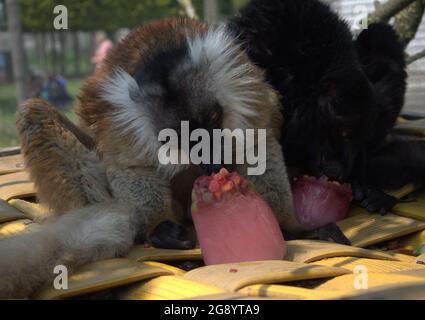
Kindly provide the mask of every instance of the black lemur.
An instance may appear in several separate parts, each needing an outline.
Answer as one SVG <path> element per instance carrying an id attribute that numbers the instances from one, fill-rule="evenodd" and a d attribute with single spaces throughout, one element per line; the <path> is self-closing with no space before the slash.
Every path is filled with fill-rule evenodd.
<path id="1" fill-rule="evenodd" d="M 391 26 L 383 24 L 372 24 L 354 41 L 348 26 L 329 6 L 317 0 L 253 0 L 229 21 L 228 25 L 238 37 L 252 60 L 266 71 L 268 81 L 280 92 L 284 119 L 281 140 L 287 163 L 290 167 L 300 168 L 309 174 L 318 176 L 325 175 L 334 180 L 348 182 L 353 185 L 356 200 L 371 212 L 387 212 L 396 202 L 395 198 L 387 195 L 382 190 L 397 188 L 408 182 L 420 182 L 425 180 L 425 143 L 421 141 L 409 141 L 392 136 L 391 131 L 404 103 L 407 76 L 403 48 Z"/>

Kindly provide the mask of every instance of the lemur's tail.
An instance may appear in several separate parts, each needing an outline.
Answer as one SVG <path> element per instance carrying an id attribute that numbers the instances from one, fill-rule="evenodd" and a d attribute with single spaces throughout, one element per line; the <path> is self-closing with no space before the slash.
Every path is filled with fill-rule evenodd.
<path id="1" fill-rule="evenodd" d="M 0 298 L 26 298 L 42 287 L 51 285 L 55 275 L 54 270 L 57 265 L 62 265 L 68 268 L 69 272 L 81 265 L 103 259 L 113 258 L 124 254 L 132 246 L 136 232 L 136 225 L 133 213 L 128 212 L 129 209 L 116 204 L 108 205 L 94 205 L 74 210 L 67 214 L 61 216 L 51 223 L 41 225 L 40 229 L 0 241 Z"/>

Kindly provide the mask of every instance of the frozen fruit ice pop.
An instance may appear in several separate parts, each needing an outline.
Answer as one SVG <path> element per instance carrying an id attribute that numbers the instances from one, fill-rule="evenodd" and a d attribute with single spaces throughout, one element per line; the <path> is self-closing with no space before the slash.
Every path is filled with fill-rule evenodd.
<path id="1" fill-rule="evenodd" d="M 352 190 L 350 185 L 331 181 L 327 177 L 323 176 L 318 179 L 310 176 L 304 176 L 293 181 L 292 186 L 295 214 L 298 221 L 306 230 L 312 230 L 336 222 L 345 218 L 348 212 L 352 198 Z"/>
<path id="2" fill-rule="evenodd" d="M 277 220 L 269 206 L 253 188 L 250 183 L 243 178 L 237 173 L 229 173 L 226 169 L 222 169 L 219 173 L 201 177 L 196 180 L 192 194 L 192 215 L 195 227 L 203 254 L 204 261 L 207 265 L 261 260 L 280 260 L 284 258 L 286 250 L 284 239 Z"/>

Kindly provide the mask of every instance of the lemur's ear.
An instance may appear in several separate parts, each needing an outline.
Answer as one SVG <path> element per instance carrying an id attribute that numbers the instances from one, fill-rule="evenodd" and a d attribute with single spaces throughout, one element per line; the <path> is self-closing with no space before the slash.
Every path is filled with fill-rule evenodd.
<path id="1" fill-rule="evenodd" d="M 129 95 L 132 100 L 137 103 L 139 103 L 148 102 L 149 100 L 158 99 L 162 98 L 164 93 L 162 88 L 160 85 L 156 84 L 146 84 L 144 85 L 136 87 L 138 88 L 133 87 L 129 87 Z"/>
<path id="2" fill-rule="evenodd" d="M 140 99 L 141 93 L 138 85 L 135 79 L 122 68 L 118 68 L 108 77 L 104 83 L 103 82 L 101 96 L 106 101 L 117 107 L 122 107 L 126 108 L 132 106 L 136 101 Z"/>
<path id="3" fill-rule="evenodd" d="M 146 83 L 140 86 L 135 79 L 127 72 L 121 68 L 117 68 L 106 80 L 102 87 L 102 98 L 112 104 L 118 107 L 128 108 L 134 106 L 142 104 L 147 104 L 153 99 L 162 97 L 163 91 L 159 85 Z"/>

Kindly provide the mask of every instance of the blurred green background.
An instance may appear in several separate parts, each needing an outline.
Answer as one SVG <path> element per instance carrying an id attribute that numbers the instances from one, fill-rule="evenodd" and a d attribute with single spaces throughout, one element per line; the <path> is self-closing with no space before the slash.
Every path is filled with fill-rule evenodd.
<path id="1" fill-rule="evenodd" d="M 249 0 L 193 0 L 188 2 L 184 0 L 13 0 L 18 2 L 19 14 L 18 19 L 23 31 L 22 46 L 24 53 L 24 59 L 27 87 L 31 87 L 33 82 L 31 75 L 36 75 L 45 82 L 51 77 L 61 76 L 66 80 L 66 90 L 70 97 L 75 99 L 85 78 L 93 72 L 94 66 L 90 61 L 96 48 L 95 34 L 102 31 L 115 43 L 131 29 L 147 21 L 168 16 L 183 16 L 187 15 L 185 4 L 190 3 L 195 10 L 197 17 L 212 22 L 223 20 L 234 13 Z M 0 148 L 4 147 L 15 146 L 19 144 L 15 128 L 15 115 L 17 108 L 17 98 L 13 77 L 10 46 L 13 39 L 9 33 L 6 2 L 11 0 L 0 0 Z M 52 10 L 58 5 L 64 5 L 68 10 L 68 30 L 62 30 L 58 31 L 53 28 L 53 22 L 56 16 Z M 60 109 L 75 121 L 75 116 L 72 112 L 72 101 Z M 29 92 L 27 96 L 40 96 Z"/>

